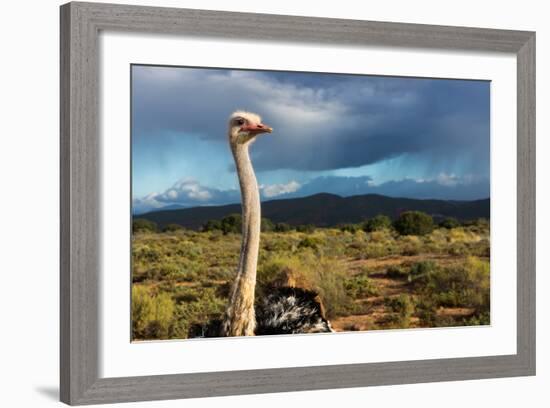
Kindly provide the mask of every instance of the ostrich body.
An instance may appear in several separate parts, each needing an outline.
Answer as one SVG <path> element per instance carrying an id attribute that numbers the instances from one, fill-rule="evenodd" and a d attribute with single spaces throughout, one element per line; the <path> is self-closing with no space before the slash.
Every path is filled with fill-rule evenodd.
<path id="1" fill-rule="evenodd" d="M 242 209 L 242 236 L 241 249 L 236 278 L 231 289 L 228 305 L 222 321 L 212 322 L 205 327 L 201 327 L 199 334 L 196 327 L 194 334 L 205 337 L 228 336 L 246 336 L 270 334 L 286 334 L 332 332 L 330 324 L 326 318 L 318 295 L 314 291 L 287 286 L 273 287 L 269 294 L 255 304 L 255 295 L 256 277 L 261 227 L 261 208 L 259 190 L 248 149 L 258 135 L 272 132 L 272 128 L 263 124 L 259 116 L 249 112 L 237 111 L 230 116 L 228 134 L 230 147 L 235 161 L 241 191 Z"/>

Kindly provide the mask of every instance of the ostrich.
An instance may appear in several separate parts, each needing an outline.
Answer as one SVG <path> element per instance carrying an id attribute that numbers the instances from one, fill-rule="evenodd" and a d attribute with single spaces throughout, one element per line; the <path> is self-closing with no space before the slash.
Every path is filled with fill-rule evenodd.
<path id="1" fill-rule="evenodd" d="M 249 153 L 249 148 L 259 134 L 272 133 L 272 128 L 263 124 L 259 115 L 250 112 L 238 111 L 230 115 L 228 134 L 229 142 L 235 163 L 240 185 L 242 205 L 242 237 L 240 257 L 236 277 L 230 292 L 229 301 L 223 319 L 199 328 L 195 327 L 190 334 L 198 337 L 239 336 L 333 332 L 329 322 L 325 317 L 324 311 L 318 295 L 314 291 L 288 286 L 273 287 L 268 295 L 255 304 L 256 273 L 260 240 L 261 216 L 261 208 L 259 190 Z"/>

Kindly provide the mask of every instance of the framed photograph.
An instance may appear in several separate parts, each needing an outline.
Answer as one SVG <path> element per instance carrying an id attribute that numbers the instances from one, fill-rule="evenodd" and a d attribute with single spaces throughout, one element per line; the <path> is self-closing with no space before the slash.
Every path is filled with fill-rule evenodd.
<path id="1" fill-rule="evenodd" d="M 87 3 L 69 3 L 61 7 L 61 401 L 73 405 L 535 375 L 535 36 L 532 32 Z"/>

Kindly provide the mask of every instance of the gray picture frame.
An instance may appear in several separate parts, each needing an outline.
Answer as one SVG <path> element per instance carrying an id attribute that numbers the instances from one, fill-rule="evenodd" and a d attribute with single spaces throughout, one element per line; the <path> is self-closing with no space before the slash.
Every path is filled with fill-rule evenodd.
<path id="1" fill-rule="evenodd" d="M 73 2 L 60 7 L 61 34 L 61 88 L 60 126 L 61 220 L 60 391 L 61 401 L 73 405 L 308 390 L 535 375 L 535 32 L 288 16 Z M 513 355 L 272 369 L 117 378 L 100 378 L 98 349 L 100 244 L 99 209 L 100 188 L 99 165 L 101 161 L 99 145 L 98 33 L 102 30 L 237 39 L 349 45 L 358 47 L 370 45 L 514 53 L 517 57 L 517 352 Z"/>

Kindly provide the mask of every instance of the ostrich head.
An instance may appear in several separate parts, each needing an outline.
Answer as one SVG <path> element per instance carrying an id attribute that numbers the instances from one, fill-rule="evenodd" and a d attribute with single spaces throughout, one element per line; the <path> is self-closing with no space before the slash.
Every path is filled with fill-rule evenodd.
<path id="1" fill-rule="evenodd" d="M 260 116 L 254 113 L 242 111 L 236 111 L 229 117 L 229 132 L 228 134 L 231 146 L 246 145 L 253 141 L 257 135 L 264 133 L 272 133 L 272 128 L 262 123 Z"/>

